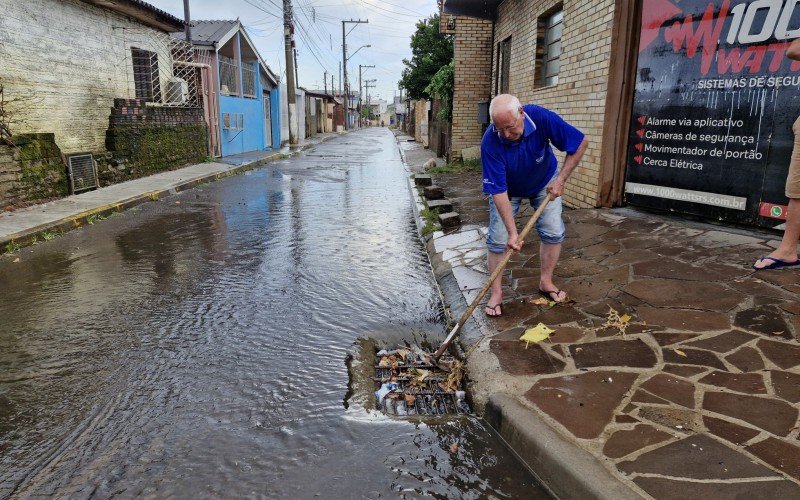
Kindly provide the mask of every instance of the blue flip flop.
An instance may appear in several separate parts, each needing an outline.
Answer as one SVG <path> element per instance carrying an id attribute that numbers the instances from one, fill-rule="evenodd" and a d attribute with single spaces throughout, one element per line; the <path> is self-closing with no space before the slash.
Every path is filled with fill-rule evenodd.
<path id="1" fill-rule="evenodd" d="M 796 266 L 800 265 L 800 259 L 790 262 L 775 258 L 767 256 L 762 256 L 756 261 L 759 262 L 765 260 L 770 260 L 773 262 L 766 266 L 760 268 L 755 266 L 755 263 L 752 267 L 756 270 L 763 270 L 780 269 L 780 268 Z"/>

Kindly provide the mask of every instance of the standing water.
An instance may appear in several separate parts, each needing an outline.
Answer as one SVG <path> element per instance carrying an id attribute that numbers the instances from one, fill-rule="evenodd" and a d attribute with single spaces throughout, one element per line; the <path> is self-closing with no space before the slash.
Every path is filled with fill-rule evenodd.
<path id="1" fill-rule="evenodd" d="M 382 128 L 348 134 L 319 146 L 304 155 L 176 195 L 22 251 L 19 262 L 0 262 L 0 496 L 149 497 L 368 498 L 389 497 L 528 498 L 545 496 L 527 470 L 516 461 L 480 420 L 470 417 L 417 422 L 388 418 L 354 397 L 345 361 L 364 336 L 384 345 L 445 336 L 445 320 L 425 253 L 416 235 L 404 169 L 392 135 Z"/>

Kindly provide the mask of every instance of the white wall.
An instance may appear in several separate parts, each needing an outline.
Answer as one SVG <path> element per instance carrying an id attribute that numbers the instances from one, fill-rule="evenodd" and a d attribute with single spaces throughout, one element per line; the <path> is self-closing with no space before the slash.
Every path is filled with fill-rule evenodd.
<path id="1" fill-rule="evenodd" d="M 288 108 L 287 89 L 285 84 L 281 84 L 280 88 L 281 110 L 281 141 L 282 145 L 288 144 L 290 139 L 289 134 Z M 298 123 L 298 141 L 305 139 L 305 94 L 301 89 L 296 89 L 296 116 L 292 117 L 293 121 L 301 120 Z"/>
<path id="2" fill-rule="evenodd" d="M 0 0 L 0 83 L 4 84 L 6 101 L 23 99 L 8 106 L 8 110 L 23 122 L 12 123 L 12 133 L 38 132 L 55 134 L 57 145 L 66 153 L 84 151 L 105 151 L 105 135 L 114 98 L 134 98 L 134 92 L 130 48 L 135 32 L 156 32 L 111 11 L 95 7 L 78 0 Z M 155 46 L 147 47 L 147 36 L 136 35 L 137 45 L 146 50 L 158 50 Z M 159 61 L 167 62 L 167 55 L 159 54 Z"/>

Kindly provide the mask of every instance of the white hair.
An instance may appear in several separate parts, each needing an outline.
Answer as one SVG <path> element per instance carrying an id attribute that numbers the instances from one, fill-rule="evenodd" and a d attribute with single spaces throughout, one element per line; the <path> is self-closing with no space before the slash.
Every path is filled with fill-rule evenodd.
<path id="1" fill-rule="evenodd" d="M 492 99 L 489 108 L 489 115 L 492 123 L 496 113 L 501 113 L 505 111 L 514 111 L 516 114 L 521 106 L 520 100 L 515 96 L 510 94 L 499 94 Z"/>

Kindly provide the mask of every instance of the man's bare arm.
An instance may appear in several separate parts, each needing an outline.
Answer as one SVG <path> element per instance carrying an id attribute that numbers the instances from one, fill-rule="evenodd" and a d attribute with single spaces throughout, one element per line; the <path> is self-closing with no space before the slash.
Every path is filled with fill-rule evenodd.
<path id="1" fill-rule="evenodd" d="M 588 146 L 588 141 L 584 138 L 575 153 L 566 155 L 563 166 L 558 176 L 548 185 L 547 189 L 550 194 L 552 200 L 563 194 L 564 186 L 567 180 L 580 161 Z"/>

